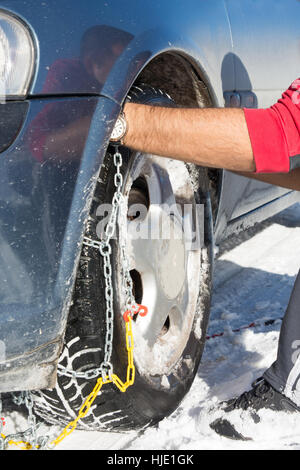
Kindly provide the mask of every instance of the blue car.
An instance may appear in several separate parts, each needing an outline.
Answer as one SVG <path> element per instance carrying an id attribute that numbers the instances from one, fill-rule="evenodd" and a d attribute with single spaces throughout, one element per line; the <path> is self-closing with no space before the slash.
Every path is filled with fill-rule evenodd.
<path id="1" fill-rule="evenodd" d="M 82 413 L 77 426 L 82 429 L 137 429 L 154 424 L 175 410 L 189 389 L 197 372 L 204 346 L 209 316 L 215 246 L 231 235 L 269 217 L 299 200 L 298 193 L 216 169 L 209 169 L 153 155 L 137 154 L 124 147 L 115 148 L 109 141 L 116 120 L 126 100 L 161 106 L 194 107 L 269 107 L 299 75 L 299 29 L 300 3 L 296 0 L 197 0 L 183 1 L 65 0 L 0 0 L 0 246 L 0 393 L 31 390 L 36 414 L 48 422 L 66 424 Z M 93 398 L 85 414 L 81 408 L 91 393 Z M 92 394 L 97 382 L 100 393 Z"/>

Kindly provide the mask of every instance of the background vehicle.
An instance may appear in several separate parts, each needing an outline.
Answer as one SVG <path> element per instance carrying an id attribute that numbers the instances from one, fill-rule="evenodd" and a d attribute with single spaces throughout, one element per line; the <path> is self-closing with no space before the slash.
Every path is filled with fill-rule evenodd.
<path id="1" fill-rule="evenodd" d="M 1 20 L 2 80 L 6 88 L 6 102 L 1 104 L 0 217 L 1 222 L 0 345 L 0 392 L 19 390 L 36 390 L 36 413 L 51 421 L 67 422 L 75 415 L 95 382 L 63 376 L 57 376 L 57 363 L 77 371 L 89 370 L 103 360 L 106 327 L 105 318 L 103 268 L 97 249 L 83 244 L 84 235 L 95 239 L 99 205 L 111 202 L 114 190 L 112 150 L 107 147 L 111 130 L 127 95 L 136 100 L 159 105 L 204 107 L 217 106 L 265 107 L 272 104 L 298 75 L 299 41 L 299 2 L 295 0 L 276 1 L 192 0 L 187 5 L 178 0 L 170 2 L 106 1 L 90 0 L 87 7 L 78 0 L 28 1 L 1 0 Z M 123 148 L 123 191 L 130 204 L 143 202 L 148 209 L 145 219 L 157 205 L 172 202 L 194 205 L 204 203 L 204 217 L 201 229 L 204 234 L 204 246 L 188 251 L 183 243 L 131 242 L 130 269 L 136 300 L 149 305 L 149 316 L 137 320 L 135 326 L 137 376 L 135 384 L 124 395 L 110 386 L 104 389 L 88 417 L 80 423 L 82 427 L 130 428 L 152 424 L 172 411 L 189 389 L 201 358 L 209 314 L 213 248 L 227 236 L 271 215 L 298 200 L 298 194 L 223 171 L 195 167 L 152 156 L 137 156 Z M 116 294 L 113 363 L 120 376 L 126 368 L 125 333 L 120 310 L 123 300 L 120 294 L 120 253 L 117 239 L 113 244 L 112 267 Z M 160 212 L 161 218 L 167 217 L 175 233 L 181 231 L 182 219 Z M 128 216 L 128 225 L 137 222 Z"/>

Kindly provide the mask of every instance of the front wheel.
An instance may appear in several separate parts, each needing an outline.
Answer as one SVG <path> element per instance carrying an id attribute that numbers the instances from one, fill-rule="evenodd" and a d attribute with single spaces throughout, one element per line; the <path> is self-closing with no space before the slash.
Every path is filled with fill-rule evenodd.
<path id="1" fill-rule="evenodd" d="M 127 202 L 127 217 L 125 230 L 127 234 L 126 256 L 132 282 L 135 301 L 146 306 L 149 313 L 144 317 L 136 316 L 133 321 L 135 381 L 124 394 L 113 384 L 104 385 L 87 415 L 78 422 L 78 429 L 128 430 L 141 428 L 156 423 L 174 411 L 188 391 L 195 377 L 203 351 L 210 306 L 210 291 L 211 261 L 210 250 L 199 234 L 211 235 L 202 214 L 199 196 L 208 183 L 194 167 L 192 174 L 188 164 L 152 155 L 137 154 L 122 147 L 123 194 Z M 83 245 L 62 353 L 59 364 L 68 369 L 81 372 L 99 367 L 104 358 L 106 341 L 106 306 L 103 261 L 97 248 Z M 55 389 L 35 392 L 35 412 L 49 423 L 65 425 L 76 417 L 81 406 L 95 385 L 96 379 L 92 380 L 58 375 Z M 122 315 L 125 301 L 122 294 L 122 256 L 118 236 L 112 242 L 111 262 L 114 298 L 113 350 L 111 360 L 115 373 L 124 381 L 126 377 L 127 361 L 124 320 Z M 87 238 L 96 239 L 104 219 L 103 207 L 111 202 L 115 190 L 112 154 L 108 151 L 103 163 L 94 196 L 86 232 Z M 131 99 L 137 102 L 154 105 L 173 106 L 172 100 L 163 93 L 150 87 L 145 86 L 131 90 Z"/>

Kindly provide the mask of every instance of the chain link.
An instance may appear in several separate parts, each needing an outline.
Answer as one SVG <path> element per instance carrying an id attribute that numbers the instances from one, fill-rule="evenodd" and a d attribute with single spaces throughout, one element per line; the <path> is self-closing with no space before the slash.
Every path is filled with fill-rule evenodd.
<path id="1" fill-rule="evenodd" d="M 112 377 L 113 371 L 113 367 L 111 363 L 111 358 L 113 346 L 113 334 L 114 322 L 113 299 L 112 271 L 111 258 L 111 240 L 115 233 L 117 224 L 117 216 L 123 212 L 125 198 L 122 193 L 123 177 L 121 172 L 122 162 L 122 154 L 116 149 L 113 158 L 114 165 L 116 169 L 114 180 L 115 190 L 112 201 L 112 209 L 101 241 L 95 240 L 85 237 L 83 243 L 88 246 L 98 249 L 103 259 L 103 273 L 105 281 L 106 318 L 106 334 L 104 352 L 104 359 L 99 368 L 94 369 L 83 372 L 77 372 L 71 371 L 59 365 L 58 368 L 58 373 L 71 377 L 88 379 L 95 378 L 101 375 L 104 382 L 107 376 Z"/>
<path id="2" fill-rule="evenodd" d="M 117 375 L 112 373 L 104 377 L 102 376 L 98 378 L 94 388 L 81 407 L 75 420 L 71 421 L 64 429 L 59 436 L 54 439 L 50 444 L 54 447 L 68 436 L 76 429 L 78 421 L 86 416 L 99 393 L 103 385 L 110 383 L 114 383 L 121 392 L 125 392 L 129 386 L 133 385 L 135 376 L 135 369 L 133 361 L 133 348 L 134 346 L 132 330 L 132 322 L 131 317 L 128 317 L 128 321 L 126 323 L 126 344 L 128 355 L 128 364 L 127 369 L 126 382 L 123 382 Z"/>
<path id="3" fill-rule="evenodd" d="M 36 423 L 36 418 L 33 413 L 33 401 L 31 393 L 28 391 L 22 392 L 21 391 L 19 395 L 12 393 L 13 402 L 19 406 L 23 404 L 25 405 L 28 411 L 28 416 L 27 420 L 28 428 L 24 431 L 17 433 L 10 434 L 6 436 L 1 433 L 0 448 L 1 450 L 5 450 L 8 446 L 13 444 L 25 450 L 35 450 L 42 447 L 42 444 L 44 444 L 45 437 L 37 437 L 37 431 L 41 424 L 42 423 Z M 0 399 L 0 412 L 2 408 L 1 396 Z"/>
<path id="4" fill-rule="evenodd" d="M 113 160 L 116 171 L 114 178 L 115 191 L 112 200 L 112 208 L 104 233 L 102 240 L 94 240 L 85 236 L 83 243 L 87 246 L 98 249 L 103 259 L 103 273 L 105 281 L 106 317 L 106 337 L 104 351 L 104 359 L 100 367 L 83 372 L 77 372 L 69 370 L 60 365 L 58 367 L 58 373 L 73 378 L 92 379 L 101 375 L 104 382 L 107 375 L 112 378 L 113 372 L 113 367 L 111 363 L 111 358 L 113 346 L 113 327 L 114 323 L 113 300 L 112 270 L 111 259 L 111 247 L 110 242 L 115 233 L 117 225 L 117 219 L 119 216 L 119 239 L 121 267 L 122 288 L 125 300 L 125 310 L 130 311 L 131 317 L 136 312 L 138 308 L 133 295 L 133 286 L 126 250 L 127 223 L 126 218 L 127 213 L 126 208 L 126 202 L 122 192 L 123 180 L 123 176 L 121 172 L 122 162 L 122 154 L 116 149 L 113 156 Z"/>
<path id="5" fill-rule="evenodd" d="M 145 315 L 147 311 L 146 307 L 136 304 L 133 294 L 133 285 L 129 269 L 129 264 L 126 252 L 126 232 L 127 227 L 125 199 L 122 193 L 123 177 L 121 172 L 122 162 L 122 156 L 117 147 L 112 159 L 116 170 L 114 178 L 115 191 L 112 200 L 112 210 L 102 240 L 94 240 L 84 236 L 84 245 L 98 249 L 103 259 L 103 273 L 105 281 L 106 321 L 106 332 L 104 352 L 104 359 L 99 367 L 83 372 L 70 370 L 58 364 L 58 374 L 73 378 L 79 378 L 89 380 L 98 378 L 94 388 L 81 407 L 76 418 L 66 426 L 59 436 L 50 442 L 50 438 L 46 436 L 37 437 L 37 430 L 39 426 L 33 413 L 33 400 L 30 392 L 21 392 L 19 396 L 12 393 L 14 402 L 18 405 L 26 404 L 28 412 L 28 430 L 7 436 L 1 433 L 4 424 L 0 421 L 0 450 L 5 448 L 10 444 L 14 444 L 24 449 L 50 449 L 54 447 L 74 431 L 79 420 L 86 416 L 104 384 L 114 383 L 122 393 L 134 383 L 135 371 L 133 359 L 133 349 L 134 345 L 132 327 L 132 316 L 140 311 Z M 126 328 L 126 346 L 128 357 L 126 380 L 124 383 L 114 372 L 111 358 L 113 347 L 113 335 L 114 321 L 111 253 L 111 240 L 116 231 L 118 215 L 119 217 L 119 238 L 121 265 L 122 288 L 125 299 L 125 312 L 124 316 Z M 2 409 L 1 394 L 0 395 L 0 414 Z"/>

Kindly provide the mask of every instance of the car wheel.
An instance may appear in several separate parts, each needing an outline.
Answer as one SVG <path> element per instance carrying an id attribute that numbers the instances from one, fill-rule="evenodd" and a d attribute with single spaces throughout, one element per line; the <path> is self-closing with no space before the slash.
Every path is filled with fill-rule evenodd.
<path id="1" fill-rule="evenodd" d="M 127 202 L 127 254 L 135 301 L 146 306 L 148 310 L 147 316 L 135 316 L 132 322 L 134 342 L 134 362 L 136 371 L 134 384 L 123 393 L 113 383 L 105 384 L 85 417 L 78 421 L 77 429 L 129 430 L 141 428 L 156 423 L 174 411 L 188 391 L 196 375 L 204 346 L 210 307 L 210 297 L 211 259 L 209 242 L 211 235 L 210 223 L 206 223 L 207 217 L 202 217 L 201 204 L 209 200 L 205 198 L 207 182 L 201 171 L 182 162 L 153 155 L 138 154 L 121 147 L 122 156 L 123 194 Z M 106 309 L 103 261 L 98 249 L 84 244 L 79 263 L 72 305 L 70 309 L 63 350 L 59 362 L 64 368 L 82 372 L 99 367 L 104 358 L 106 331 Z M 83 403 L 95 386 L 96 380 L 59 375 L 55 389 L 34 392 L 34 412 L 49 423 L 64 425 L 75 419 Z M 112 361 L 115 374 L 122 380 L 126 379 L 127 357 L 125 335 L 125 324 L 122 314 L 124 303 L 122 296 L 122 281 L 119 240 L 117 236 L 111 243 L 112 250 L 111 258 L 114 293 L 114 325 Z M 101 168 L 86 230 L 86 237 L 97 240 L 105 221 L 103 210 L 106 204 L 110 204 L 114 193 L 114 165 L 110 148 Z M 145 86 L 131 90 L 131 100 L 156 105 L 173 106 L 171 99 L 161 91 Z"/>

